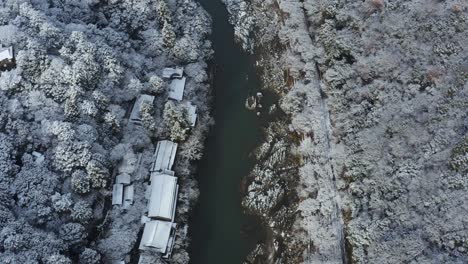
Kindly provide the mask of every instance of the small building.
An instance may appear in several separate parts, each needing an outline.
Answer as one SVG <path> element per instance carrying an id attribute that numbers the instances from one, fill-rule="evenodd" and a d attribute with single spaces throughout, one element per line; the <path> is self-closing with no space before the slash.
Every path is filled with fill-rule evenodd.
<path id="1" fill-rule="evenodd" d="M 122 205 L 123 201 L 123 193 L 124 185 L 122 184 L 115 184 L 113 185 L 112 200 L 112 205 Z"/>
<path id="2" fill-rule="evenodd" d="M 132 183 L 131 185 L 131 176 L 126 173 L 122 173 L 116 176 L 115 184 L 113 185 L 112 204 L 115 205 L 123 205 L 124 208 L 127 208 L 134 203 L 134 187 Z"/>
<path id="3" fill-rule="evenodd" d="M 134 105 L 132 111 L 130 115 L 130 121 L 136 124 L 141 125 L 141 108 L 144 103 L 153 104 L 155 97 L 150 95 L 143 94 L 139 96 Z"/>
<path id="4" fill-rule="evenodd" d="M 195 126 L 197 118 L 197 107 L 190 102 L 186 102 L 185 106 L 187 110 L 188 117 L 190 125 L 193 127 Z"/>
<path id="5" fill-rule="evenodd" d="M 164 68 L 163 71 L 162 77 L 165 78 L 172 78 L 170 79 L 177 78 L 181 78 L 183 77 L 184 69 L 183 67 L 176 67 L 170 68 Z"/>
<path id="6" fill-rule="evenodd" d="M 178 189 L 177 178 L 173 176 L 162 174 L 152 173 L 151 177 L 150 194 L 150 198 L 148 204 L 148 217 L 163 220 L 169 221 L 173 221 L 175 214 L 177 199 Z"/>
<path id="7" fill-rule="evenodd" d="M 15 58 L 14 54 L 13 47 L 2 47 L 0 44 L 0 71 L 9 70 L 15 67 Z"/>
<path id="8" fill-rule="evenodd" d="M 125 173 L 122 173 L 116 176 L 116 183 L 127 185 L 131 184 L 131 176 L 129 174 Z"/>
<path id="9" fill-rule="evenodd" d="M 134 185 L 132 184 L 130 185 L 124 186 L 123 193 L 123 205 L 125 209 L 131 205 L 133 205 L 134 201 Z"/>
<path id="10" fill-rule="evenodd" d="M 175 238 L 176 224 L 174 223 L 155 220 L 156 221 L 150 221 L 146 223 L 144 229 L 143 233 L 139 247 L 140 250 L 157 252 L 162 254 L 163 258 L 169 258 L 172 252 L 173 247 Z"/>
<path id="11" fill-rule="evenodd" d="M 161 172 L 167 170 L 167 171 L 171 171 L 174 163 L 175 158 L 178 145 L 178 144 L 171 141 L 165 140 L 157 142 L 157 146 L 154 155 L 154 161 L 153 166 L 151 171 L 159 171 Z"/>
<path id="12" fill-rule="evenodd" d="M 43 154 L 35 151 L 33 151 L 32 154 L 34 161 L 37 164 L 42 164 L 44 162 L 45 158 Z"/>
<path id="13" fill-rule="evenodd" d="M 186 78 L 184 77 L 180 79 L 173 79 L 170 84 L 168 94 L 169 99 L 172 99 L 177 101 L 181 101 L 183 98 L 185 88 Z"/>

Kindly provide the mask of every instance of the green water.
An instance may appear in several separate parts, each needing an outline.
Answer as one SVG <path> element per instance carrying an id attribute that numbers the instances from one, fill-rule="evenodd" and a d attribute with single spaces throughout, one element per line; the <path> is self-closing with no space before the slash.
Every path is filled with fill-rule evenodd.
<path id="1" fill-rule="evenodd" d="M 199 203 L 194 209 L 190 222 L 190 232 L 192 239 L 190 252 L 191 264 L 239 264 L 262 237 L 260 226 L 253 218 L 245 216 L 241 208 L 240 186 L 241 180 L 252 169 L 253 161 L 249 158 L 249 154 L 261 141 L 260 121 L 254 112 L 248 111 L 244 106 L 245 100 L 248 96 L 256 93 L 259 87 L 259 82 L 255 73 L 253 57 L 241 51 L 240 46 L 234 42 L 232 26 L 228 24 L 228 16 L 224 5 L 218 0 L 198 0 L 213 18 L 213 32 L 211 38 L 215 55 L 212 62 L 214 99 L 213 104 L 213 113 L 216 124 L 212 129 L 207 140 L 204 158 L 199 164 L 197 174 L 200 190 L 200 196 Z"/>

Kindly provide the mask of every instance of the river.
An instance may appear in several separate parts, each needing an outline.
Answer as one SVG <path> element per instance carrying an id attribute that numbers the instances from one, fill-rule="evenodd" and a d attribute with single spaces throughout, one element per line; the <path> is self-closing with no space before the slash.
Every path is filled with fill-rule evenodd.
<path id="1" fill-rule="evenodd" d="M 234 40 L 233 28 L 228 22 L 228 15 L 224 5 L 218 0 L 198 0 L 213 19 L 213 30 L 211 38 L 215 55 L 211 64 L 213 75 L 213 114 L 215 121 L 215 126 L 211 129 L 206 142 L 205 155 L 199 164 L 197 175 L 200 191 L 199 201 L 192 214 L 190 221 L 190 234 L 192 238 L 190 253 L 191 263 L 196 264 L 239 264 L 262 237 L 262 233 L 255 222 L 255 218 L 246 216 L 241 207 L 240 183 L 253 167 L 254 161 L 249 158 L 249 154 L 261 141 L 261 128 L 260 121 L 254 112 L 247 110 L 244 105 L 247 97 L 257 92 L 259 88 L 259 81 L 255 71 L 255 60 L 252 56 L 242 51 Z"/>

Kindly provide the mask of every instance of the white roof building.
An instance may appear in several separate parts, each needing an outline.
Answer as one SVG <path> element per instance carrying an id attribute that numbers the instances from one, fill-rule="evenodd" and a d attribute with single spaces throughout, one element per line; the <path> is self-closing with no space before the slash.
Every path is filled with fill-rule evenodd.
<path id="1" fill-rule="evenodd" d="M 149 250 L 157 252 L 162 253 L 164 258 L 170 257 L 174 244 L 176 224 L 169 222 L 159 221 L 150 221 L 146 223 L 144 229 L 141 241 L 139 247 L 140 250 Z"/>
<path id="2" fill-rule="evenodd" d="M 150 194 L 150 198 L 148 204 L 148 217 L 153 218 L 170 221 L 173 221 L 175 214 L 177 198 L 178 190 L 177 178 L 173 176 L 162 174 L 152 173 L 151 177 Z"/>
<path id="3" fill-rule="evenodd" d="M 0 45 L 0 62 L 5 60 L 10 61 L 12 61 L 14 58 L 13 47 L 1 47 Z"/>
<path id="4" fill-rule="evenodd" d="M 123 201 L 123 191 L 124 187 L 123 184 L 115 184 L 113 185 L 112 200 L 112 205 L 122 205 Z"/>
<path id="5" fill-rule="evenodd" d="M 143 94 L 139 96 L 139 97 L 136 101 L 133 107 L 130 117 L 130 121 L 136 124 L 141 124 L 141 113 L 140 115 L 141 108 L 144 103 L 153 104 L 155 97 L 150 95 Z"/>
<path id="6" fill-rule="evenodd" d="M 123 193 L 123 206 L 126 208 L 133 204 L 134 202 L 134 186 L 133 184 L 131 185 L 124 186 Z"/>
<path id="7" fill-rule="evenodd" d="M 187 110 L 189 121 L 190 124 L 193 128 L 195 126 L 197 118 L 197 106 L 194 105 L 190 102 L 186 102 L 185 106 Z"/>
<path id="8" fill-rule="evenodd" d="M 126 173 L 123 173 L 116 176 L 116 183 L 127 185 L 129 185 L 131 182 L 131 177 L 130 175 Z"/>
<path id="9" fill-rule="evenodd" d="M 184 70 L 184 68 L 182 67 L 176 67 L 172 68 L 164 68 L 163 71 L 163 75 L 162 73 L 163 78 L 182 78 Z"/>
<path id="10" fill-rule="evenodd" d="M 172 170 L 178 145 L 178 144 L 171 141 L 165 140 L 163 141 L 158 141 L 156 149 L 154 155 L 154 161 L 153 166 L 151 171 L 161 171 L 168 170 L 168 171 Z"/>
<path id="11" fill-rule="evenodd" d="M 117 183 L 113 185 L 112 200 L 112 205 L 123 205 L 125 209 L 134 203 L 134 186 L 133 184 L 127 185 L 121 183 Z"/>
<path id="12" fill-rule="evenodd" d="M 34 162 L 37 164 L 42 164 L 40 163 L 44 162 L 45 158 L 43 154 L 35 151 L 34 152 L 33 150 L 32 155 L 34 159 Z"/>
<path id="13" fill-rule="evenodd" d="M 184 90 L 185 88 L 186 78 L 184 77 L 180 79 L 173 79 L 170 84 L 169 89 L 168 95 L 169 99 L 178 100 L 176 101 L 181 101 L 183 98 Z"/>

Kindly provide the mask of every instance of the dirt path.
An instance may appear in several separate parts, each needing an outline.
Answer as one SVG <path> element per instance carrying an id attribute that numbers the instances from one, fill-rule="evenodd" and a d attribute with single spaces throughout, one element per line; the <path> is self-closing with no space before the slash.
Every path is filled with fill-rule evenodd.
<path id="1" fill-rule="evenodd" d="M 345 245 L 344 230 L 344 222 L 342 216 L 342 212 L 340 204 L 340 198 L 337 190 L 335 173 L 332 161 L 331 141 L 332 133 L 332 128 L 330 120 L 329 111 L 323 89 L 325 85 L 321 79 L 319 74 L 316 75 L 319 76 L 317 83 L 318 87 L 320 87 L 320 94 L 322 95 L 320 101 L 320 105 L 322 116 L 321 115 L 322 123 L 322 131 L 326 139 L 325 150 L 326 157 L 328 162 L 326 165 L 327 174 L 329 175 L 329 182 L 332 187 L 332 195 L 330 196 L 334 198 L 333 207 L 333 211 L 330 217 L 330 221 L 336 236 L 336 255 L 341 254 L 342 264 L 346 264 L 348 263 Z"/>

